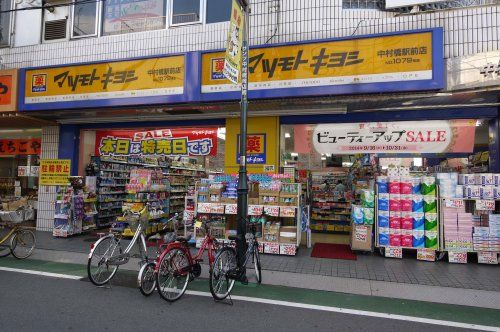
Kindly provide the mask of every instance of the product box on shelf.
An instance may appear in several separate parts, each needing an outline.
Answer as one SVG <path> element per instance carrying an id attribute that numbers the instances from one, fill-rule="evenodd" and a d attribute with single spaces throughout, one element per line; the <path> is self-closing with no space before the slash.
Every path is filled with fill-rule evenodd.
<path id="1" fill-rule="evenodd" d="M 390 195 L 388 194 L 383 193 L 378 195 L 378 210 L 381 211 L 389 211 L 389 205 Z"/>
<path id="2" fill-rule="evenodd" d="M 378 240 L 379 246 L 388 246 L 389 244 L 389 240 L 390 232 L 389 228 L 380 228 L 379 226 L 378 235 Z"/>
<path id="3" fill-rule="evenodd" d="M 436 194 L 436 181 L 435 177 L 429 176 L 423 176 L 422 179 L 421 190 L 421 194 L 425 196 L 435 196 Z"/>
<path id="4" fill-rule="evenodd" d="M 425 246 L 425 231 L 423 230 L 413 230 L 413 247 L 418 248 L 424 248 Z"/>
<path id="5" fill-rule="evenodd" d="M 278 223 L 273 224 L 269 223 L 266 223 L 263 230 L 263 238 L 265 242 L 279 242 L 280 238 L 279 234 L 280 232 L 280 224 Z"/>
<path id="6" fill-rule="evenodd" d="M 378 226 L 382 228 L 389 228 L 389 224 L 390 212 L 388 211 L 378 211 Z"/>
<path id="7" fill-rule="evenodd" d="M 279 242 L 282 243 L 296 244 L 297 242 L 297 228 L 294 226 L 282 226 L 279 231 Z"/>

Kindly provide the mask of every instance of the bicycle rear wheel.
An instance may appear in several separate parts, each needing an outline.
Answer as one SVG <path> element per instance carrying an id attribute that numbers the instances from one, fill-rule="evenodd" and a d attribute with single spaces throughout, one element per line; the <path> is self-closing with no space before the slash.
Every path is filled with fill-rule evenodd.
<path id="1" fill-rule="evenodd" d="M 227 272 L 237 267 L 237 262 L 236 253 L 234 249 L 230 247 L 225 247 L 220 250 L 215 259 L 213 265 L 210 270 L 210 277 L 209 282 L 210 290 L 214 299 L 220 301 L 225 299 L 229 295 L 232 290 L 234 286 L 235 280 L 233 279 L 229 279 L 227 276 Z"/>
<path id="2" fill-rule="evenodd" d="M 31 230 L 23 229 L 18 229 L 15 233 L 11 241 L 11 252 L 14 257 L 18 259 L 25 259 L 31 255 L 35 247 L 36 239 L 34 234 Z"/>
<path id="3" fill-rule="evenodd" d="M 120 245 L 120 241 L 113 236 L 107 236 L 97 243 L 92 252 L 88 260 L 87 269 L 89 279 L 95 286 L 102 286 L 112 279 L 117 271 L 119 265 L 110 265 L 107 261 L 111 258 L 122 253 L 122 249 Z"/>
<path id="4" fill-rule="evenodd" d="M 139 273 L 138 278 L 139 288 L 141 292 L 144 296 L 148 296 L 152 294 L 156 287 L 155 264 L 156 263 L 151 262 L 144 264 Z"/>
<path id="5" fill-rule="evenodd" d="M 157 289 L 161 297 L 166 301 L 173 302 L 179 299 L 186 291 L 190 275 L 190 261 L 185 249 L 174 248 L 167 251 L 163 256 L 159 263 L 158 273 L 156 274 L 156 278 Z"/>
<path id="6" fill-rule="evenodd" d="M 260 257 L 258 245 L 257 243 L 254 248 L 253 258 L 255 271 L 258 284 L 260 284 L 262 280 L 261 265 L 260 261 Z"/>

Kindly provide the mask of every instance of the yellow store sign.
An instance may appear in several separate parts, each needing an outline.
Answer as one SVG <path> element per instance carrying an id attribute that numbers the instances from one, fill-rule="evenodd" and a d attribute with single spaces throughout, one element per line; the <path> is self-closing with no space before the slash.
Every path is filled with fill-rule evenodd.
<path id="1" fill-rule="evenodd" d="M 39 178 L 39 184 L 42 185 L 54 186 L 57 185 L 66 185 L 70 182 L 68 179 L 70 175 L 71 164 L 71 160 L 67 159 L 40 159 Z"/>
<path id="2" fill-rule="evenodd" d="M 114 98 L 145 97 L 157 96 L 180 95 L 184 93 L 185 56 L 175 56 L 115 62 L 99 63 L 53 68 L 26 70 L 25 91 L 25 104 L 31 104 L 53 102 L 66 102 L 92 100 L 100 100 Z"/>
<path id="3" fill-rule="evenodd" d="M 409 81 L 432 79 L 433 64 L 432 59 L 432 31 L 417 33 L 322 42 L 263 48 L 257 48 L 250 50 L 249 66 L 250 76 L 249 89 L 254 90 L 315 87 L 350 84 Z M 224 59 L 224 52 L 202 54 L 202 93 L 238 91 L 239 87 L 233 84 L 220 73 L 220 66 L 214 66 L 220 59 Z"/>

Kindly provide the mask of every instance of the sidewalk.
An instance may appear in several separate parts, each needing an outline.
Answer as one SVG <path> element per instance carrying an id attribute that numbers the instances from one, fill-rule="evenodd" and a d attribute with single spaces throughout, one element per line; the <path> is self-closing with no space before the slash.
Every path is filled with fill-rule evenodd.
<path id="1" fill-rule="evenodd" d="M 451 264 L 444 262 L 428 262 L 418 261 L 414 258 L 388 259 L 376 254 L 369 255 L 359 254 L 356 261 L 310 258 L 311 249 L 301 247 L 296 256 L 260 255 L 264 272 L 264 283 L 268 284 L 363 295 L 369 295 L 484 307 L 500 309 L 500 268 L 496 266 L 482 265 L 471 263 L 465 265 Z M 37 232 L 37 248 L 32 258 L 39 260 L 81 264 L 86 264 L 90 245 L 96 238 L 90 235 L 85 235 L 69 238 L 54 238 L 50 232 Z M 133 260 L 122 268 L 133 270 L 139 270 L 139 263 Z M 208 268 L 203 267 L 203 276 L 208 277 Z"/>

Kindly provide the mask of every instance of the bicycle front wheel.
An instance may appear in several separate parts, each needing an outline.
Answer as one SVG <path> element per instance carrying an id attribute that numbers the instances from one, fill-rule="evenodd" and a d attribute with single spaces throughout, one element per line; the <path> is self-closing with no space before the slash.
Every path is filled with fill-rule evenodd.
<path id="1" fill-rule="evenodd" d="M 209 282 L 210 290 L 214 299 L 220 301 L 225 299 L 229 295 L 232 290 L 234 286 L 235 280 L 227 278 L 227 272 L 237 267 L 237 262 L 236 253 L 234 249 L 230 247 L 225 247 L 220 250 L 215 259 L 212 267 L 210 270 L 210 277 Z"/>
<path id="2" fill-rule="evenodd" d="M 8 256 L 11 252 L 10 247 L 11 246 L 7 245 L 0 244 L 0 258 Z"/>
<path id="3" fill-rule="evenodd" d="M 117 271 L 119 265 L 110 265 L 108 261 L 111 258 L 122 253 L 122 249 L 120 243 L 120 241 L 113 236 L 107 236 L 96 244 L 88 260 L 87 270 L 89 279 L 95 286 L 102 286 L 112 279 Z"/>
<path id="4" fill-rule="evenodd" d="M 14 235 L 11 241 L 11 252 L 14 257 L 18 259 L 24 259 L 30 256 L 34 250 L 36 241 L 34 233 L 30 230 L 24 229 L 19 229 Z"/>
<path id="5" fill-rule="evenodd" d="M 144 296 L 148 296 L 152 294 L 156 287 L 155 267 L 155 263 L 149 262 L 144 265 L 140 270 L 138 277 L 139 288 L 141 292 Z"/>
<path id="6" fill-rule="evenodd" d="M 158 291 L 161 297 L 166 301 L 173 302 L 181 298 L 186 291 L 190 275 L 190 261 L 185 250 L 177 248 L 174 248 L 167 251 L 158 264 L 160 265 L 156 277 L 157 278 L 156 282 Z"/>

